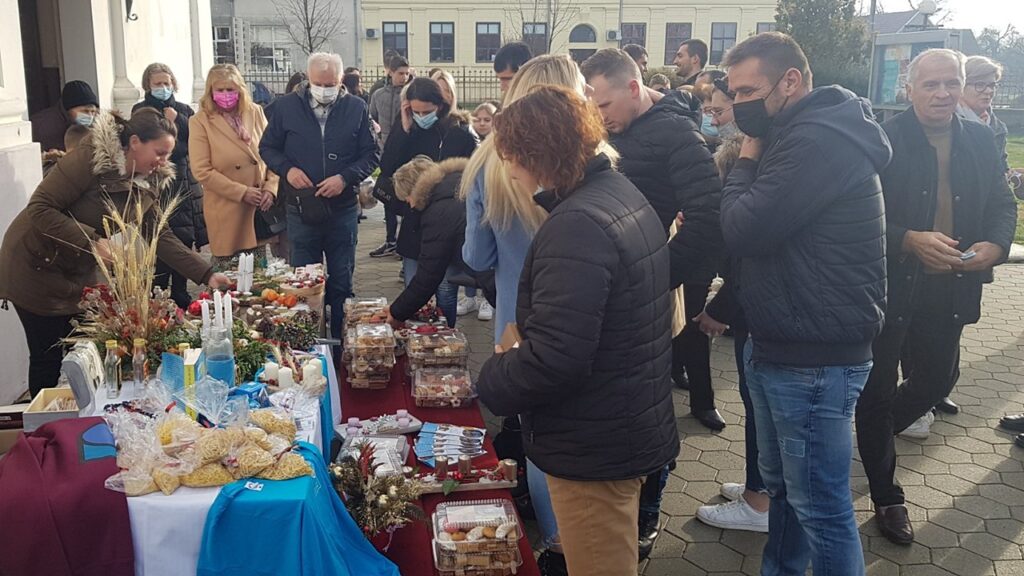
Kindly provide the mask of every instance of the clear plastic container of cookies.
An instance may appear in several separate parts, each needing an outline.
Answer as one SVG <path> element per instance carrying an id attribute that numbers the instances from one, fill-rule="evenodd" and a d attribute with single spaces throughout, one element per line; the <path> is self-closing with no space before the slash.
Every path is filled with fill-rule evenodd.
<path id="1" fill-rule="evenodd" d="M 462 553 L 443 547 L 441 543 L 434 540 L 433 550 L 436 568 L 440 576 L 511 576 L 516 574 L 522 564 L 522 557 L 518 547 L 493 552 L 481 553 Z"/>
<path id="2" fill-rule="evenodd" d="M 429 367 L 413 371 L 413 389 L 412 393 L 417 407 L 463 407 L 470 406 L 476 395 L 468 369 L 456 367 Z"/>
<path id="3" fill-rule="evenodd" d="M 359 324 L 355 327 L 356 332 L 352 348 L 355 356 L 377 353 L 382 354 L 389 354 L 392 358 L 396 342 L 394 332 L 390 325 L 386 324 Z"/>
<path id="4" fill-rule="evenodd" d="M 433 329 L 427 329 L 410 333 L 408 337 L 407 351 L 412 370 L 433 366 L 447 366 L 464 367 L 468 366 L 469 350 L 468 339 L 461 331 L 454 329 L 437 330 Z"/>
<path id="5" fill-rule="evenodd" d="M 378 324 L 386 322 L 386 315 L 384 311 L 388 304 L 388 299 L 383 297 L 365 298 L 350 297 L 345 300 L 344 306 L 346 325 L 352 327 L 362 323 L 371 324 Z"/>
<path id="6" fill-rule="evenodd" d="M 514 508 L 509 500 L 494 499 L 441 503 L 432 516 L 432 526 L 435 540 L 440 551 L 469 555 L 486 554 L 518 550 L 518 541 L 522 534 Z M 494 564 L 508 563 L 510 559 L 496 557 Z M 438 569 L 452 569 L 451 565 L 447 565 Z M 489 566 L 493 568 L 501 566 Z"/>

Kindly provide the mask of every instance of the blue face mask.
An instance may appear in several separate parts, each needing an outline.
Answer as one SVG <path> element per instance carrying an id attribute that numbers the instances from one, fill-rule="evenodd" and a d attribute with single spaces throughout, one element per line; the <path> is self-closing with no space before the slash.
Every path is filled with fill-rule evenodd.
<path id="1" fill-rule="evenodd" d="M 702 124 L 700 129 L 701 133 L 707 136 L 718 137 L 719 135 L 719 129 L 711 124 L 713 117 L 709 114 L 704 114 L 702 120 Z"/>
<path id="2" fill-rule="evenodd" d="M 426 130 L 431 128 L 436 122 L 438 118 L 436 110 L 424 115 L 420 115 L 414 114 L 413 117 L 416 124 L 422 129 Z"/>
<path id="3" fill-rule="evenodd" d="M 89 127 L 93 124 L 94 118 L 93 114 L 86 114 L 82 113 L 77 115 L 75 119 L 75 123 L 82 126 Z"/>
<path id="4" fill-rule="evenodd" d="M 165 101 L 169 99 L 173 93 L 171 88 L 164 86 L 159 86 L 151 89 L 151 94 L 157 99 L 161 101 Z"/>

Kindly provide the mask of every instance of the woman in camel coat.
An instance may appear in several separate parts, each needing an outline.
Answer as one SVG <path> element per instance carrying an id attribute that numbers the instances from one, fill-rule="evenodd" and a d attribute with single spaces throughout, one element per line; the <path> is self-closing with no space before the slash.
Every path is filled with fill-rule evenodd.
<path id="1" fill-rule="evenodd" d="M 206 90 L 200 104 L 201 109 L 189 122 L 189 154 L 193 173 L 204 188 L 203 205 L 212 255 L 220 260 L 229 259 L 244 251 L 251 251 L 257 247 L 254 219 L 257 210 L 267 210 L 272 206 L 277 192 L 278 176 L 269 171 L 259 155 L 259 142 L 267 123 L 262 109 L 254 103 L 236 66 L 225 64 L 212 67 L 207 77 Z"/>

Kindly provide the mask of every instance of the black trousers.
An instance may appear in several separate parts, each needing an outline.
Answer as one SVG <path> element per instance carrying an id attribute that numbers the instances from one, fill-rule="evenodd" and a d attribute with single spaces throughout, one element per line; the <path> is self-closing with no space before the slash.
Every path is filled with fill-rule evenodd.
<path id="1" fill-rule="evenodd" d="M 684 285 L 684 298 L 687 318 L 686 327 L 680 335 L 673 339 L 672 355 L 674 375 L 682 373 L 684 368 L 689 381 L 690 407 L 693 412 L 715 409 L 714 394 L 712 387 L 710 361 L 710 339 L 699 329 L 699 325 L 691 320 L 703 310 L 708 293 L 708 285 Z"/>
<path id="2" fill-rule="evenodd" d="M 951 391 L 958 374 L 959 346 L 963 325 L 952 320 L 952 278 L 946 275 L 922 276 L 914 296 L 914 306 L 908 323 L 888 323 L 873 344 L 874 366 L 858 402 L 855 416 L 859 451 L 869 482 L 872 499 L 877 507 L 904 503 L 904 493 L 894 480 L 896 460 L 894 436 L 915 422 Z M 904 345 L 913 365 L 910 377 L 898 387 L 898 367 Z"/>
<path id="3" fill-rule="evenodd" d="M 40 316 L 14 305 L 23 327 L 30 353 L 29 374 L 29 388 L 33 398 L 41 389 L 55 387 L 58 383 L 65 347 L 60 344 L 60 340 L 68 336 L 72 330 L 71 325 L 72 316 Z"/>
<path id="4" fill-rule="evenodd" d="M 170 286 L 170 295 L 179 308 L 187 309 L 191 301 L 191 297 L 188 292 L 187 287 L 188 280 L 181 274 L 173 270 L 171 267 L 161 260 L 157 260 L 154 281 L 154 285 L 164 289 Z"/>

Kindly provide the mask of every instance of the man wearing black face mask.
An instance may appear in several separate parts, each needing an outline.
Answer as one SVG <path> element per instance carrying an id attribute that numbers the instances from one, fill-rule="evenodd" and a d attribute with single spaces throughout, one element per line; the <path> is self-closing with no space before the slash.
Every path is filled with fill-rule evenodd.
<path id="1" fill-rule="evenodd" d="M 738 127 L 747 135 L 740 156 L 725 185 L 721 209 L 722 229 L 728 251 L 742 259 L 740 295 L 751 338 L 745 350 L 745 374 L 756 420 L 760 470 L 770 495 L 769 538 L 764 550 L 762 572 L 801 575 L 812 561 L 815 572 L 863 575 L 863 554 L 850 496 L 849 478 L 852 449 L 851 418 L 872 366 L 872 340 L 881 332 L 886 287 L 884 206 L 878 172 L 888 164 L 892 152 L 886 136 L 872 118 L 869 103 L 836 85 L 811 90 L 811 73 L 802 50 L 788 35 L 765 32 L 734 46 L 723 62 L 729 69 L 729 89 L 737 93 L 732 109 Z"/>

